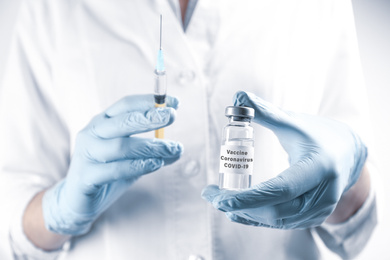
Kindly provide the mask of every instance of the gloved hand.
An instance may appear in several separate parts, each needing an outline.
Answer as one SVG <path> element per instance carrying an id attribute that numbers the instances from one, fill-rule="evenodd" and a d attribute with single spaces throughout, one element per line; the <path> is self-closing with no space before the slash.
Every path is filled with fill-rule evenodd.
<path id="1" fill-rule="evenodd" d="M 273 131 L 288 154 L 290 167 L 276 177 L 247 189 L 237 191 L 219 190 L 217 186 L 213 185 L 206 187 L 202 193 L 202 197 L 213 204 L 215 208 L 225 212 L 227 217 L 236 222 L 249 225 L 260 226 L 283 229 L 306 228 L 320 225 L 334 210 L 340 198 L 358 179 L 367 156 L 367 151 L 365 146 L 357 135 L 345 124 L 323 117 L 294 113 L 290 111 L 285 111 L 269 103 L 250 93 L 238 92 L 235 97 L 235 105 L 255 108 L 255 115 L 254 122 L 262 125 Z"/>
<path id="2" fill-rule="evenodd" d="M 66 178 L 50 189 L 46 191 L 42 201 L 44 219 L 46 228 L 56 233 L 63 234 L 77 235 L 87 233 L 93 221 L 119 197 L 123 194 L 130 185 L 142 175 L 155 171 L 165 165 L 178 160 L 182 152 L 182 145 L 174 141 L 133 137 L 132 135 L 157 129 L 169 125 L 174 121 L 178 100 L 167 96 L 167 108 L 154 108 L 154 100 L 153 95 L 141 95 L 139 96 L 128 96 L 119 101 L 102 113 L 93 118 L 91 122 L 78 134 L 69 170 Z"/>

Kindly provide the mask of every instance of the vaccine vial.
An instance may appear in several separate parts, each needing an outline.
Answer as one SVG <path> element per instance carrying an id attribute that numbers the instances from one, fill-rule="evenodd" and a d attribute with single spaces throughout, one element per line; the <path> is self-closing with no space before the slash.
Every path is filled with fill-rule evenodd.
<path id="1" fill-rule="evenodd" d="M 255 114 L 254 109 L 248 107 L 232 106 L 228 106 L 225 110 L 225 114 L 229 119 L 228 124 L 223 128 L 222 141 L 220 153 L 219 185 L 220 189 L 238 190 L 250 187 L 253 170 L 254 158 L 254 133 L 251 121 Z"/>

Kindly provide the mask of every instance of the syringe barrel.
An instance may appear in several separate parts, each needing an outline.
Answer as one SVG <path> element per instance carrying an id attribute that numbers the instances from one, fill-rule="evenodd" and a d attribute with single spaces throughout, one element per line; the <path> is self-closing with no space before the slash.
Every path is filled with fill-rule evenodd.
<path id="1" fill-rule="evenodd" d="M 159 71 L 155 70 L 154 75 L 155 73 L 155 85 L 154 89 L 155 101 L 157 104 L 164 104 L 165 102 L 165 98 L 167 89 L 167 85 L 166 72 L 164 71 Z"/>

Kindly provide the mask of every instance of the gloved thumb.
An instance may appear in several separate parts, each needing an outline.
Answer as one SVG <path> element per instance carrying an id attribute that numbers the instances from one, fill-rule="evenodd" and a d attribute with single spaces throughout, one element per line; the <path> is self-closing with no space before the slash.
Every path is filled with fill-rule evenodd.
<path id="1" fill-rule="evenodd" d="M 255 116 L 253 121 L 266 127 L 274 131 L 277 129 L 280 129 L 280 127 L 291 127 L 292 123 L 292 119 L 289 113 L 274 105 L 249 92 L 241 91 L 237 91 L 234 97 L 234 106 L 243 106 L 250 107 L 255 109 Z"/>

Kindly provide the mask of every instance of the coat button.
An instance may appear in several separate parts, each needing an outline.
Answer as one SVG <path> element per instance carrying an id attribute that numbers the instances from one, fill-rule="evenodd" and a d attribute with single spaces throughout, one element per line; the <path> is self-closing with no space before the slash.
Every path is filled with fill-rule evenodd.
<path id="1" fill-rule="evenodd" d="M 202 256 L 198 255 L 190 255 L 188 259 L 189 260 L 205 260 Z"/>
<path id="2" fill-rule="evenodd" d="M 188 84 L 194 81 L 195 77 L 195 72 L 189 69 L 185 69 L 180 72 L 178 76 L 178 80 L 179 84 L 184 85 Z"/>
<path id="3" fill-rule="evenodd" d="M 190 178 L 195 176 L 198 175 L 198 174 L 200 170 L 200 165 L 198 161 L 194 160 L 190 160 L 185 164 L 183 166 L 182 171 L 182 175 L 187 178 Z"/>

